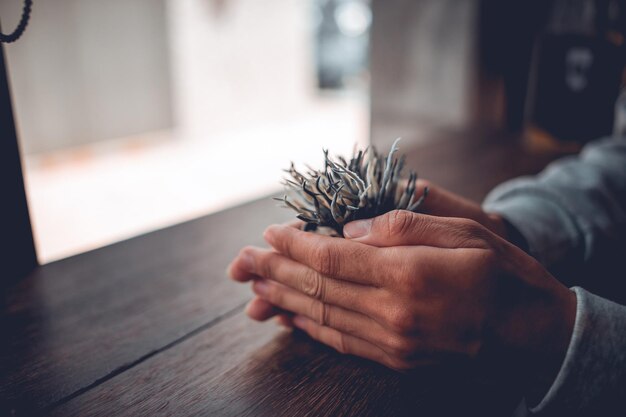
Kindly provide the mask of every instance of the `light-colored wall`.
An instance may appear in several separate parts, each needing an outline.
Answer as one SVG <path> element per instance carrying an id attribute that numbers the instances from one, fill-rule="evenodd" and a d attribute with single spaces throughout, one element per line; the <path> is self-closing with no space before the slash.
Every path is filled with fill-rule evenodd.
<path id="1" fill-rule="evenodd" d="M 373 22 L 371 38 L 371 83 L 372 139 L 382 148 L 399 136 L 412 138 L 422 126 L 443 126 L 449 128 L 463 128 L 470 123 L 474 113 L 471 108 L 472 96 L 476 82 L 476 37 L 478 0 L 373 0 Z"/>
<path id="2" fill-rule="evenodd" d="M 16 43 L 7 45 L 6 50 L 17 125 L 24 152 L 33 153 L 171 127 L 172 123 L 170 72 L 168 54 L 168 33 L 165 0 L 56 0 L 35 2 L 29 25 L 23 37 Z M 5 32 L 10 31 L 18 20 L 21 9 L 21 1 L 0 0 L 0 13 Z"/>
<path id="3" fill-rule="evenodd" d="M 309 0 L 167 0 L 168 22 L 171 29 L 171 52 L 173 73 L 175 120 L 182 137 L 212 140 L 215 132 L 240 130 L 261 124 L 266 124 L 298 116 L 316 97 L 315 67 L 313 61 L 313 23 Z"/>
<path id="4" fill-rule="evenodd" d="M 275 122 L 303 112 L 316 98 L 312 19 L 309 0 L 273 0 L 269 2 L 254 0 L 56 0 L 35 2 L 31 21 L 24 37 L 7 48 L 18 125 L 24 151 L 32 153 L 174 127 L 176 138 L 211 140 L 215 133 Z M 0 11 L 4 25 L 19 19 L 20 1 L 0 0 Z"/>

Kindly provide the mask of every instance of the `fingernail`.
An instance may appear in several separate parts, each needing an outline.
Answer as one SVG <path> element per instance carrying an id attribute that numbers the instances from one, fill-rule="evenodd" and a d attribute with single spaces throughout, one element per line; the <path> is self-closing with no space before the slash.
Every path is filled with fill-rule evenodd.
<path id="1" fill-rule="evenodd" d="M 268 292 L 269 286 L 267 282 L 263 280 L 258 280 L 253 284 L 253 288 L 254 292 L 260 295 L 266 295 Z"/>
<path id="2" fill-rule="evenodd" d="M 280 225 L 271 225 L 265 230 L 264 235 L 263 234 L 265 240 L 271 245 L 275 242 L 275 239 L 276 233 L 280 232 L 284 226 Z"/>
<path id="3" fill-rule="evenodd" d="M 365 236 L 370 232 L 372 224 L 372 219 L 366 219 L 364 220 L 359 220 L 350 222 L 345 225 L 343 230 L 345 238 L 357 238 Z"/>
<path id="4" fill-rule="evenodd" d="M 239 261 L 241 267 L 245 270 L 249 272 L 254 272 L 255 266 L 255 260 L 253 256 L 249 253 L 244 251 L 240 256 Z"/>
<path id="5" fill-rule="evenodd" d="M 296 315 L 292 320 L 293 324 L 297 327 L 299 328 L 303 328 L 304 327 L 306 323 L 306 319 L 302 316 Z"/>

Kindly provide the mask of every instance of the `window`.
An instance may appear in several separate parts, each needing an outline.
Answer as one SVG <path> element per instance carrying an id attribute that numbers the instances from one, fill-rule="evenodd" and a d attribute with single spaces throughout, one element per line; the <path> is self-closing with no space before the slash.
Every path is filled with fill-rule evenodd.
<path id="1" fill-rule="evenodd" d="M 205 214 L 280 190 L 281 169 L 293 162 L 319 164 L 324 146 L 337 153 L 350 153 L 354 145 L 366 142 L 368 135 L 367 41 L 371 15 L 367 0 L 274 0 L 266 3 L 255 0 L 108 0 L 36 2 L 28 29 L 18 42 L 5 47 L 17 126 L 23 155 L 27 195 L 40 262 L 44 263 Z M 0 14 L 5 27 L 20 17 L 20 1 L 1 3 Z"/>

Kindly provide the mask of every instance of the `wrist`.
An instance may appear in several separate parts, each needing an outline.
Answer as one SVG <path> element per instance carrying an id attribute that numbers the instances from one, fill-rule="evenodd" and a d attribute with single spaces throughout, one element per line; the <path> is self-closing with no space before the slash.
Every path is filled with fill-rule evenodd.
<path id="1" fill-rule="evenodd" d="M 543 329 L 543 341 L 534 345 L 528 352 L 527 361 L 529 365 L 525 374 L 525 392 L 529 402 L 537 404 L 546 394 L 558 375 L 566 356 L 572 336 L 576 315 L 577 302 L 575 293 L 562 285 L 561 291 L 555 297 L 552 308 L 543 314 L 550 314 L 547 325 Z"/>
<path id="2" fill-rule="evenodd" d="M 576 294 L 561 284 L 546 272 L 530 283 L 526 281 L 522 284 L 522 288 L 516 288 L 517 294 L 509 298 L 507 311 L 503 313 L 494 335 L 498 358 L 504 361 L 498 365 L 513 364 L 514 370 L 524 383 L 526 395 L 534 400 L 542 398 L 547 392 L 558 374 L 568 349 L 572 335 L 576 314 Z"/>

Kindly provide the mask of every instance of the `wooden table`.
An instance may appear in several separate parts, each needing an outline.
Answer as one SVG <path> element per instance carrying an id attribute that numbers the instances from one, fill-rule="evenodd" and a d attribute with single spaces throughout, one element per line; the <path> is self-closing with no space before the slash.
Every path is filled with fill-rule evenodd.
<path id="1" fill-rule="evenodd" d="M 237 285 L 226 278 L 225 268 L 244 244 L 262 244 L 261 233 L 268 223 L 287 221 L 293 214 L 278 208 L 267 198 L 53 263 L 41 267 L 2 294 L 0 309 L 0 415 L 164 415 L 299 416 L 506 415 L 519 396 L 506 386 L 460 370 L 419 370 L 409 375 L 400 374 L 361 359 L 340 355 L 298 333 L 288 332 L 271 323 L 260 324 L 248 320 L 242 310 L 252 294 L 247 286 Z M 419 167 L 420 174 L 467 197 L 479 200 L 496 184 L 509 177 L 538 171 L 555 155 L 531 155 L 513 138 L 474 139 L 455 137 L 437 139 L 410 154 L 409 162 Z"/>

